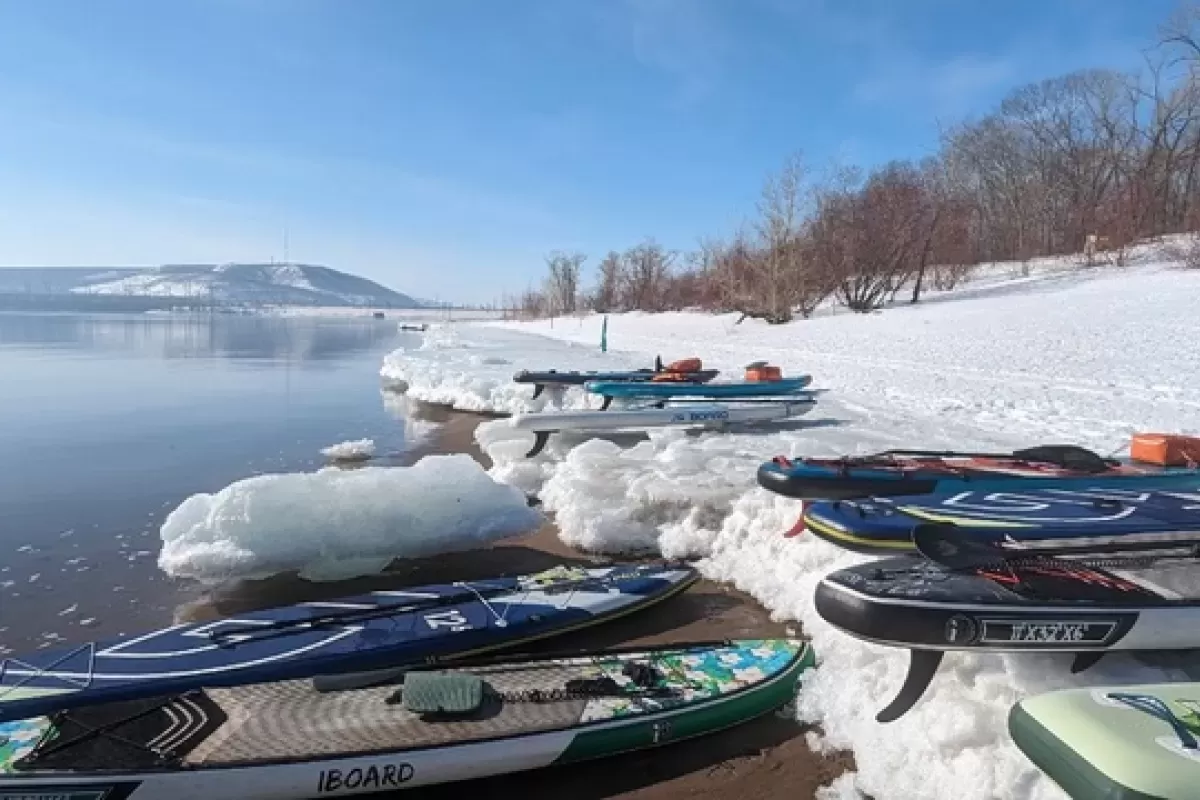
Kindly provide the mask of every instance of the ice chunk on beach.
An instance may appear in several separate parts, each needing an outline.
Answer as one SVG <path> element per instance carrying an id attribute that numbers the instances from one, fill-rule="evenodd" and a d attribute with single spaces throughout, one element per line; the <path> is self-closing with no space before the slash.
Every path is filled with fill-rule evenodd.
<path id="1" fill-rule="evenodd" d="M 215 494 L 198 493 L 186 499 L 167 517 L 160 530 L 163 546 L 157 562 L 166 574 L 211 583 L 237 578 L 258 578 L 293 570 L 312 580 L 334 580 L 380 572 L 394 558 L 420 557 L 475 548 L 496 540 L 535 531 L 545 520 L 518 489 L 495 482 L 469 455 L 430 455 L 410 467 L 370 467 L 349 471 L 329 467 L 316 472 L 260 475 L 235 482 Z"/>
<path id="2" fill-rule="evenodd" d="M 319 452 L 327 458 L 334 461 L 365 461 L 370 459 L 374 456 L 376 448 L 374 440 L 367 438 L 356 440 L 347 440 L 324 448 Z"/>

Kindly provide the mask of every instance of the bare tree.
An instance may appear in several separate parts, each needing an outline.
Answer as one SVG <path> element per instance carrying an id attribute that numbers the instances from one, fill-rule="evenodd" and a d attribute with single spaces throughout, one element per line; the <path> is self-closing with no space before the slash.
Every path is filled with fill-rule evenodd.
<path id="1" fill-rule="evenodd" d="M 621 254 L 615 251 L 610 251 L 600 263 L 597 268 L 598 275 L 597 284 L 592 297 L 592 309 L 600 314 L 618 310 L 621 288 L 622 262 Z"/>
<path id="2" fill-rule="evenodd" d="M 660 311 L 665 309 L 665 291 L 672 267 L 678 254 L 665 249 L 653 239 L 648 239 L 625 251 L 622 256 L 621 306 L 629 310 Z"/>
<path id="3" fill-rule="evenodd" d="M 579 281 L 582 265 L 586 258 L 583 253 L 554 251 L 546 259 L 549 272 L 546 282 L 545 296 L 550 308 L 550 312 L 565 315 L 573 314 L 577 309 L 580 285 Z"/>

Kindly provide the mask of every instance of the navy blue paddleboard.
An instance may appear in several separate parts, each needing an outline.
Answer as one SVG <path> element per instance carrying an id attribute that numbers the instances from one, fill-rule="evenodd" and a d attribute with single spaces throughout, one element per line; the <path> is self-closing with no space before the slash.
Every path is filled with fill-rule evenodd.
<path id="1" fill-rule="evenodd" d="M 805 503 L 803 524 L 813 534 L 851 550 L 862 552 L 890 552 L 912 550 L 911 530 L 921 522 L 942 522 L 970 528 L 984 528 L 1020 542 L 1065 541 L 1075 538 L 1117 537 L 1143 533 L 1200 533 L 1200 494 L 1145 492 L 1110 489 L 1082 491 L 1046 489 L 1000 491 L 962 491 L 953 493 Z"/>
<path id="2" fill-rule="evenodd" d="M 376 592 L 332 601 L 306 602 L 208 622 L 183 624 L 143 634 L 0 659 L 0 721 L 38 716 L 58 709 L 212 687 L 300 678 L 321 674 L 398 667 L 511 646 L 594 624 L 664 599 L 698 579 L 694 568 L 676 564 L 640 564 L 588 569 L 564 566 L 532 575 Z"/>

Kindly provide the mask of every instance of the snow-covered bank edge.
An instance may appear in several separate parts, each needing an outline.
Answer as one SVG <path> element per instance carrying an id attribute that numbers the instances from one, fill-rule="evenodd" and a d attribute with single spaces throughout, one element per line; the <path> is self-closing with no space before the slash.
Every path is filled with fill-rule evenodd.
<path id="1" fill-rule="evenodd" d="M 478 364 L 495 383 L 469 401 L 503 412 L 516 368 L 584 368 L 601 356 L 641 367 L 654 357 L 699 356 L 710 366 L 736 376 L 747 362 L 766 357 L 789 374 L 811 372 L 823 393 L 816 411 L 797 426 L 731 434 L 655 431 L 644 437 L 564 439 L 533 459 L 515 457 L 492 439 L 499 423 L 481 424 L 476 437 L 493 458 L 492 477 L 538 494 L 567 544 L 610 554 L 645 551 L 698 558 L 704 575 L 750 593 L 781 620 L 797 620 L 813 641 L 820 665 L 808 682 L 797 713 L 822 729 L 813 746 L 853 751 L 859 771 L 836 784 L 843 795 L 853 785 L 877 799 L 1061 798 L 1063 794 L 1010 743 L 1005 719 L 1013 703 L 1029 695 L 1067 686 L 1180 679 L 1181 675 L 1115 655 L 1078 676 L 1069 674 L 1070 657 L 1055 655 L 949 655 L 930 691 L 907 716 L 886 726 L 873 717 L 896 693 L 908 668 L 904 651 L 865 644 L 830 628 L 816 613 L 811 600 L 816 581 L 832 570 L 864 559 L 808 537 L 783 539 L 799 512 L 799 504 L 756 488 L 752 470 L 772 455 L 860 453 L 898 446 L 969 449 L 1007 449 L 1055 440 L 1113 452 L 1136 430 L 1200 431 L 1200 350 L 1179 347 L 1181 331 L 1195 330 L 1193 303 L 1200 277 L 1150 265 L 1093 275 L 1065 271 L 1060 279 L 1014 281 L 980 292 L 866 316 L 835 315 L 779 326 L 707 314 L 609 315 L 608 342 L 622 352 L 598 354 L 601 317 L 459 328 L 465 346 L 443 352 L 461 374 L 435 376 L 406 354 L 396 357 L 407 370 L 430 383 L 429 393 L 454 398 L 470 375 L 472 352 L 505 365 Z"/>

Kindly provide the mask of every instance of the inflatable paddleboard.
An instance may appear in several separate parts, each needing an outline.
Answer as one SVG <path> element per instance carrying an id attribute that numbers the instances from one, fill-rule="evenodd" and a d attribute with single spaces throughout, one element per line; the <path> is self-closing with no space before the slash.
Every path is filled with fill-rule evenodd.
<path id="1" fill-rule="evenodd" d="M 403 789 L 568 763 L 657 746 L 723 729 L 765 714 L 793 700 L 800 676 L 815 663 L 807 643 L 789 638 L 631 648 L 585 655 L 506 660 L 439 671 L 411 671 L 376 684 L 351 688 L 328 687 L 306 680 L 195 690 L 183 694 L 78 709 L 62 714 L 0 725 L 0 797 L 126 800 L 278 800 Z"/>
<path id="2" fill-rule="evenodd" d="M 927 494 L 946 494 L 965 490 L 998 491 L 1043 488 L 1084 490 L 1116 488 L 1132 491 L 1200 491 L 1200 467 L 1174 467 L 1127 460 L 1106 459 L 1084 448 L 1054 445 L 1026 449 L 1009 454 L 982 454 L 895 450 L 868 456 L 789 459 L 781 456 L 760 466 L 757 473 L 758 484 L 771 491 L 796 498 L 834 500 Z"/>
<path id="3" fill-rule="evenodd" d="M 687 565 L 639 564 L 587 569 L 565 566 L 531 575 L 378 592 L 330 601 L 315 601 L 206 622 L 183 624 L 130 637 L 46 650 L 0 659 L 0 721 L 43 714 L 56 709 L 188 690 L 200 686 L 221 686 L 409 664 L 506 647 L 590 625 L 648 606 L 684 589 L 699 577 Z"/>
<path id="4" fill-rule="evenodd" d="M 521 370 L 514 375 L 513 382 L 534 384 L 535 389 L 533 397 L 537 398 L 547 386 L 578 386 L 593 380 L 618 382 L 667 381 L 693 383 L 703 383 L 711 380 L 719 374 L 718 370 L 704 369 L 701 360 L 697 358 L 683 359 L 664 365 L 659 356 L 655 361 L 655 369 L 620 370 L 616 371 L 562 371 L 553 369 L 541 371 Z"/>
<path id="5" fill-rule="evenodd" d="M 848 634 L 874 643 L 907 648 L 911 651 L 910 671 L 897 697 L 876 719 L 887 722 L 899 718 L 922 696 L 947 650 L 1010 652 L 1076 652 L 1075 672 L 1085 669 L 1109 651 L 1200 649 L 1200 572 L 1195 555 L 1177 561 L 1113 557 L 1099 562 L 1023 557 L 966 546 L 967 538 L 956 541 L 952 535 L 938 541 L 936 527 L 918 528 L 917 544 L 941 559 L 940 563 L 916 556 L 897 556 L 833 571 L 818 583 L 814 605 L 822 618 Z M 921 534 L 933 531 L 933 548 L 922 544 Z"/>
<path id="6" fill-rule="evenodd" d="M 565 431 L 601 432 L 619 430 L 644 430 L 650 428 L 680 426 L 713 426 L 781 420 L 806 414 L 816 405 L 810 397 L 751 405 L 699 404 L 631 410 L 605 411 L 545 412 L 514 415 L 509 422 L 514 429 L 536 432 L 537 436 L 534 446 L 526 455 L 532 457 L 543 449 L 551 433 Z"/>
<path id="7" fill-rule="evenodd" d="M 809 374 L 797 377 L 768 381 L 714 382 L 701 384 L 672 382 L 625 382 L 597 380 L 589 381 L 584 384 L 585 391 L 609 398 L 669 398 L 686 397 L 724 399 L 748 397 L 768 397 L 796 393 L 808 386 L 813 379 Z"/>
<path id="8" fill-rule="evenodd" d="M 1200 535 L 1200 495 L 1126 491 L 1118 489 L 1087 491 L 1031 489 L 999 492 L 974 491 L 865 500 L 815 501 L 805 504 L 801 523 L 793 531 L 804 529 L 843 548 L 866 553 L 882 553 L 912 550 L 912 528 L 923 522 L 945 522 L 968 528 L 984 528 L 1035 548 L 1039 545 L 1053 546 L 1072 541 L 1136 541 L 1139 534 L 1164 535 L 1179 533 L 1190 539 Z"/>
<path id="9" fill-rule="evenodd" d="M 1051 692 L 1025 699 L 1012 707 L 1007 725 L 1013 742 L 1038 767 L 1075 800 L 1098 798 L 1117 800 L 1143 800 L 1147 798 L 1192 798 L 1200 795 L 1200 684 L 1192 682 L 1092 687 Z"/>

